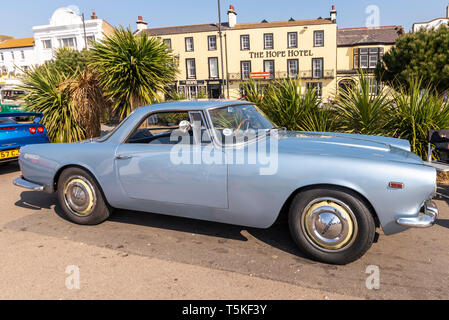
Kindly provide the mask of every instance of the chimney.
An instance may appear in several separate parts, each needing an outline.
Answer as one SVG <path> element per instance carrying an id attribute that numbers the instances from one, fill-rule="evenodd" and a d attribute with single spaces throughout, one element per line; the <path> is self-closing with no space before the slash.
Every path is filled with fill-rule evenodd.
<path id="1" fill-rule="evenodd" d="M 93 11 L 91 17 L 92 20 L 95 20 L 99 18 L 97 17 L 95 11 Z"/>
<path id="2" fill-rule="evenodd" d="M 330 13 L 331 16 L 330 17 L 332 22 L 335 23 L 337 22 L 337 12 L 335 8 L 335 5 L 332 5 L 332 9 Z"/>
<path id="3" fill-rule="evenodd" d="M 137 29 L 139 32 L 144 30 L 148 28 L 147 27 L 148 23 L 144 21 L 142 16 L 138 16 L 138 19 L 136 23 L 137 25 Z"/>
<path id="4" fill-rule="evenodd" d="M 230 5 L 230 7 L 228 13 L 228 23 L 230 28 L 232 28 L 236 25 L 237 21 L 237 17 L 236 19 L 237 14 L 233 5 Z"/>

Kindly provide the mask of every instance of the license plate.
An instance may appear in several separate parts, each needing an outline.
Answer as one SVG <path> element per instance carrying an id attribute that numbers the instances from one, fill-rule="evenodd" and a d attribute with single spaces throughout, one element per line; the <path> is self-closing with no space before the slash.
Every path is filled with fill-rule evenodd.
<path id="1" fill-rule="evenodd" d="M 0 160 L 4 159 L 15 158 L 19 156 L 19 150 L 17 149 L 15 150 L 1 151 L 0 154 Z"/>

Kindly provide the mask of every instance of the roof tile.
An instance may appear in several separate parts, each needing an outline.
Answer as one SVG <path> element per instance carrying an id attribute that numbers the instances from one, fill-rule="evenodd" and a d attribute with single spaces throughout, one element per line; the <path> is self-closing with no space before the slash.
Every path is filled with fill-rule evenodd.
<path id="1" fill-rule="evenodd" d="M 394 44 L 396 40 L 400 35 L 404 34 L 404 29 L 400 26 L 384 26 L 386 27 L 366 28 L 356 28 L 338 29 L 337 34 L 337 45 L 340 46 L 366 45 L 373 44 Z"/>
<path id="2" fill-rule="evenodd" d="M 11 39 L 9 39 L 1 43 L 0 44 L 0 49 L 16 48 L 25 47 L 30 47 L 34 46 L 34 38 L 30 37 L 32 38 Z"/>

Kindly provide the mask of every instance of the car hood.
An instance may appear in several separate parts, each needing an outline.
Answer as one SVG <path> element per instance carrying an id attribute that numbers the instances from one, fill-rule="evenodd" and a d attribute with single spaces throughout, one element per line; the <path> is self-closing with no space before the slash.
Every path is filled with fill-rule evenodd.
<path id="1" fill-rule="evenodd" d="M 314 154 L 334 156 L 364 158 L 374 160 L 383 160 L 403 162 L 417 164 L 423 164 L 422 159 L 415 154 L 410 152 L 410 144 L 405 140 L 385 137 L 351 134 L 312 132 L 293 132 L 281 131 L 278 133 L 279 139 L 279 152 L 310 154 Z"/>

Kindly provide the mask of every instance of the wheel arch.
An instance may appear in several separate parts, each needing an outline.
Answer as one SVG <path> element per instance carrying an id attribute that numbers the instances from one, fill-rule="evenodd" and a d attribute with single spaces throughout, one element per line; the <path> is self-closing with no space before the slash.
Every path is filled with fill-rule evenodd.
<path id="1" fill-rule="evenodd" d="M 339 185 L 333 184 L 313 184 L 311 185 L 303 186 L 293 191 L 284 203 L 278 215 L 277 221 L 283 221 L 287 219 L 290 206 L 295 196 L 299 193 L 309 190 L 323 188 L 334 188 L 355 193 L 364 203 L 368 208 L 375 222 L 376 228 L 379 228 L 381 225 L 377 213 L 372 205 L 368 199 L 362 194 L 356 190 L 351 188 Z"/>
<path id="2" fill-rule="evenodd" d="M 107 204 L 110 207 L 109 202 L 105 194 L 101 185 L 96 177 L 91 170 L 87 168 L 84 166 L 77 164 L 68 164 L 64 165 L 59 168 L 54 176 L 53 181 L 53 192 L 57 192 L 59 178 L 63 171 L 70 168 L 78 168 L 84 171 L 91 176 L 91 177 L 95 182 L 104 200 Z"/>

